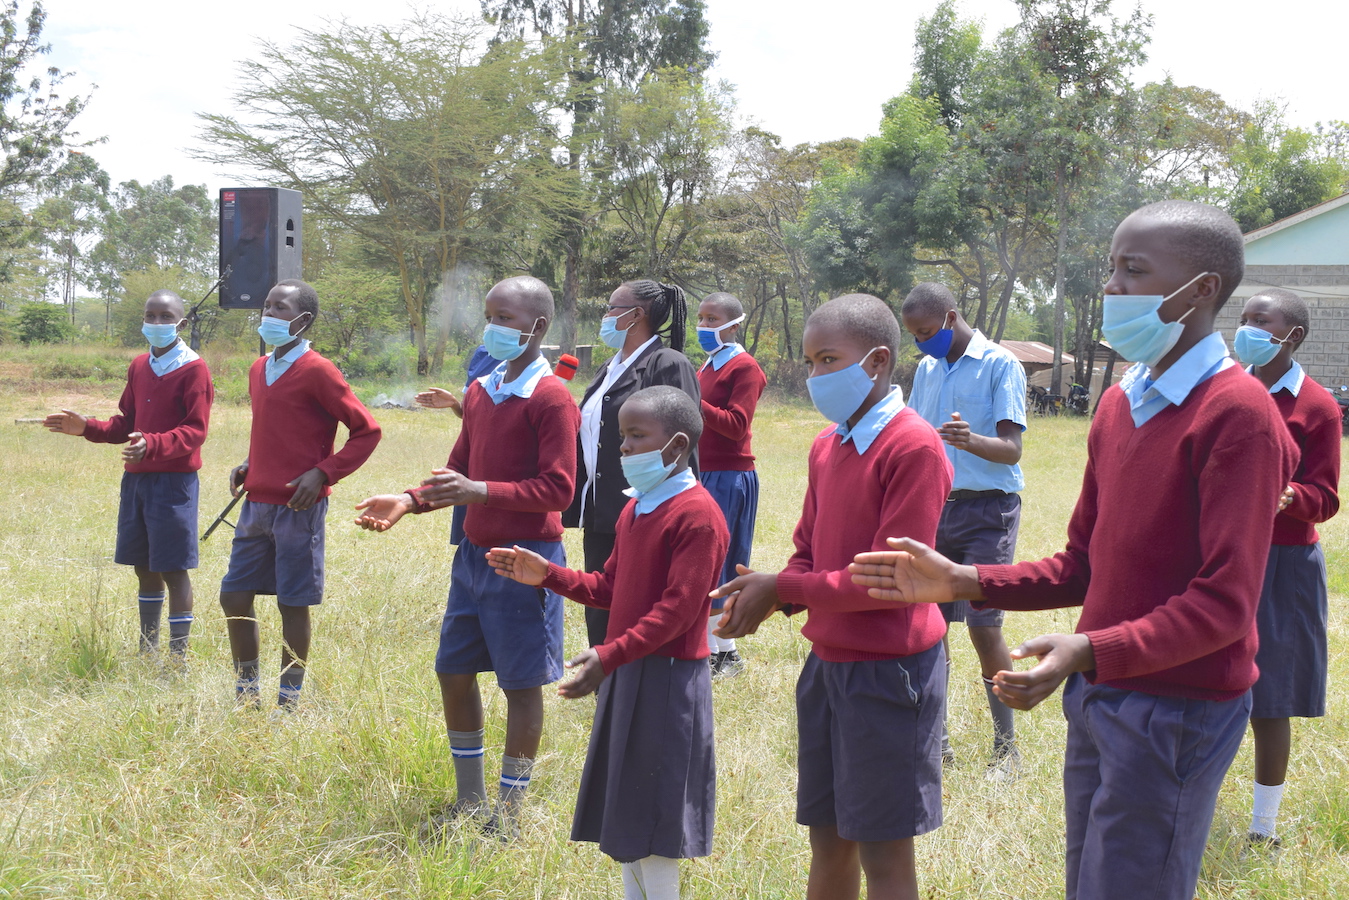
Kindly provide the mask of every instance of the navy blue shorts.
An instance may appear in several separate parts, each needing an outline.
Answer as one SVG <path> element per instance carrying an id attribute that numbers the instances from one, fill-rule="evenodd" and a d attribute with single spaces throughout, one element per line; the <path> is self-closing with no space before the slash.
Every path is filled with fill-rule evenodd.
<path id="1" fill-rule="evenodd" d="M 808 826 L 836 826 L 839 836 L 850 841 L 882 841 L 906 839 L 935 830 L 941 823 L 941 738 L 946 679 L 944 649 L 940 641 L 934 647 L 906 658 L 842 663 L 823 661 L 811 652 L 797 683 L 798 761 L 797 823 Z"/>
<path id="2" fill-rule="evenodd" d="M 116 563 L 145 568 L 155 573 L 173 572 L 196 568 L 198 564 L 198 505 L 199 485 L 197 473 L 123 473 L 121 485 L 116 545 L 114 559 Z"/>
<path id="3" fill-rule="evenodd" d="M 276 595 L 279 604 L 289 606 L 311 606 L 321 604 L 324 587 L 325 522 L 328 500 L 325 496 L 307 510 L 297 511 L 283 505 L 244 501 L 233 540 L 228 570 L 221 584 L 221 592 L 248 592 Z"/>
<path id="4" fill-rule="evenodd" d="M 1070 900 L 1131 900 L 1142 897 L 1187 900 L 1193 899 L 1219 790 L 1244 735 L 1250 708 L 1249 692 L 1231 701 L 1210 701 L 1158 696 L 1091 684 L 1079 673 L 1072 674 L 1064 686 L 1063 707 L 1068 726 L 1064 768 L 1066 827 L 1066 897 Z"/>
<path id="5" fill-rule="evenodd" d="M 494 671 L 501 689 L 518 690 L 542 686 L 559 680 L 562 676 L 563 618 L 562 597 L 541 587 L 524 585 L 496 573 L 485 559 L 486 550 L 465 539 L 458 547 L 452 565 L 451 582 L 434 669 L 438 674 L 469 674 Z M 567 564 L 562 542 L 519 541 L 514 544 L 532 550 L 560 566 Z"/>
<path id="6" fill-rule="evenodd" d="M 1272 546 L 1268 558 L 1262 595 L 1256 616 L 1259 644 L 1256 661 L 1260 677 L 1252 689 L 1252 718 L 1320 717 L 1325 715 L 1328 660 L 1327 632 L 1328 626 L 1327 575 L 1323 551 L 1319 544 L 1296 546 Z"/>
<path id="7" fill-rule="evenodd" d="M 703 485 L 719 506 L 725 518 L 730 535 L 727 555 L 723 566 L 720 585 L 736 578 L 736 564 L 748 566 L 750 562 L 759 493 L 759 482 L 756 470 L 740 471 L 702 471 L 700 478 Z M 712 611 L 720 611 L 723 607 L 725 599 L 713 599 Z"/>
<path id="8" fill-rule="evenodd" d="M 1012 493 L 997 497 L 949 500 L 945 503 L 938 527 L 935 550 L 958 564 L 1009 564 L 1013 563 L 1020 519 L 1021 501 L 1019 494 Z M 973 609 L 967 600 L 941 604 L 941 609 L 947 622 L 964 622 L 969 626 L 1002 626 L 1005 612 L 994 608 Z"/>

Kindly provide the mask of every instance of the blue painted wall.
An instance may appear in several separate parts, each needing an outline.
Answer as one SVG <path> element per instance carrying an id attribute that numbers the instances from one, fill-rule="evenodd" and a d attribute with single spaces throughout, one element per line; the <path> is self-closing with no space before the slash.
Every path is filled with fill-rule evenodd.
<path id="1" fill-rule="evenodd" d="M 1247 265 L 1349 265 L 1349 203 L 1246 244 L 1245 249 Z"/>

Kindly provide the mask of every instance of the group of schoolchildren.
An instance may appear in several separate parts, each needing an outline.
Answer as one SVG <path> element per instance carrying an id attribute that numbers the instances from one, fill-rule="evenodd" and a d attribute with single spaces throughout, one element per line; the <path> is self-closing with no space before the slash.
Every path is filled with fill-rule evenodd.
<path id="1" fill-rule="evenodd" d="M 955 755 L 946 739 L 947 621 L 966 621 L 982 670 L 993 727 L 992 778 L 1014 778 L 1019 767 L 1011 710 L 1032 708 L 1065 684 L 1066 897 L 1193 897 L 1218 790 L 1250 720 L 1257 757 L 1252 846 L 1276 846 L 1276 817 L 1290 750 L 1289 718 L 1325 714 L 1327 579 L 1314 525 L 1338 511 L 1339 407 L 1292 359 L 1310 329 L 1306 305 L 1291 291 L 1262 290 L 1244 306 L 1233 361 L 1214 321 L 1244 273 L 1242 234 L 1228 215 L 1206 205 L 1171 200 L 1140 208 L 1117 227 L 1101 318 L 1104 338 L 1135 366 L 1103 396 L 1089 432 L 1087 464 L 1064 551 L 1042 561 L 1015 563 L 1026 387 L 1020 364 L 965 322 L 949 290 L 919 284 L 896 316 L 881 299 L 856 293 L 828 301 L 808 318 L 802 340 L 812 403 L 831 424 L 813 440 L 794 553 L 776 575 L 748 568 L 758 486 L 748 437 L 764 374 L 735 339 L 744 312 L 730 295 L 711 295 L 698 308 L 699 341 L 710 356 L 697 377 L 701 398 L 668 383 L 635 391 L 615 410 L 626 496 L 606 561 L 586 573 L 565 567 L 562 512 L 575 500 L 584 415 L 540 353 L 554 310 L 551 291 L 534 277 L 507 278 L 486 295 L 483 345 L 495 366 L 469 382 L 461 403 L 443 390 L 418 396 L 423 405 L 452 406 L 464 422 L 447 462 L 416 488 L 362 500 L 356 525 L 382 533 L 409 513 L 465 509 L 436 662 L 458 795 L 427 829 L 481 817 L 485 832 L 512 837 L 543 732 L 543 688 L 571 669 L 560 696 L 599 695 L 571 833 L 621 863 L 625 898 L 678 897 L 678 860 L 711 853 L 715 800 L 711 669 L 742 663 L 720 644 L 754 632 L 772 613 L 806 613 L 801 631 L 812 647 L 797 684 L 798 756 L 797 821 L 809 829 L 808 898 L 846 898 L 919 896 L 913 838 L 942 824 L 942 767 Z M 319 312 L 312 287 L 283 281 L 267 297 L 260 334 L 275 350 L 249 371 L 254 418 L 249 458 L 230 474 L 231 491 L 248 491 L 221 591 L 241 704 L 259 702 L 257 593 L 275 593 L 283 617 L 281 709 L 298 701 L 309 647 L 309 608 L 323 596 L 323 519 L 330 486 L 367 460 L 381 432 L 338 373 L 302 336 Z M 183 655 L 191 622 L 196 482 L 212 393 L 205 366 L 175 337 L 183 302 L 163 291 L 146 302 L 145 334 L 153 350 L 132 363 L 118 416 L 103 424 L 69 411 L 47 418 L 49 429 L 127 445 L 116 561 L 137 569 L 143 649 L 154 651 L 167 587 L 172 654 Z M 479 672 L 494 671 L 508 703 L 499 796 L 488 803 Z M 1047 634 L 1007 649 L 1001 611 L 1083 607 L 1075 634 Z M 561 596 L 609 613 L 602 639 L 564 663 Z M 622 319 L 651 316 L 641 288 L 620 286 L 604 316 L 623 367 Z M 904 330 L 924 353 L 908 402 L 891 380 Z M 337 422 L 350 430 L 343 450 L 332 452 Z"/>

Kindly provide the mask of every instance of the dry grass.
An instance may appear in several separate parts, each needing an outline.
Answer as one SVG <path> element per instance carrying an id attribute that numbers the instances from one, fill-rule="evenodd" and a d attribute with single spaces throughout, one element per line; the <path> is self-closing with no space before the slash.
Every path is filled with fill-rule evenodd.
<path id="1" fill-rule="evenodd" d="M 366 494 L 412 485 L 448 452 L 454 421 L 445 413 L 377 411 L 387 437 L 369 464 L 335 491 L 328 521 L 328 597 L 318 613 L 305 712 L 289 722 L 233 710 L 227 645 L 215 595 L 228 553 L 228 533 L 209 542 L 195 580 L 199 593 L 190 672 L 167 680 L 135 658 L 135 582 L 128 571 L 111 563 L 118 468 L 115 449 L 6 423 L 0 432 L 11 509 L 0 528 L 0 588 L 9 635 L 0 656 L 0 897 L 155 898 L 595 898 L 621 895 L 617 870 L 592 847 L 566 841 L 593 702 L 549 699 L 543 751 L 521 842 L 504 849 L 461 835 L 439 846 L 421 846 L 414 837 L 425 816 L 452 795 L 453 784 L 431 665 L 449 571 L 448 515 L 410 520 L 384 536 L 347 526 L 349 507 Z M 926 897 L 1061 897 L 1062 818 L 1058 778 L 1064 728 L 1056 700 L 1018 719 L 1026 776 L 1006 787 L 982 779 L 989 728 L 972 648 L 957 633 L 950 725 L 962 762 L 945 783 L 946 826 L 919 841 L 921 883 Z M 685 895 L 698 898 L 802 896 L 808 855 L 804 831 L 793 824 L 794 756 L 793 684 L 806 648 L 793 622 L 777 618 L 741 646 L 752 664 L 742 678 L 716 686 L 719 774 L 716 855 L 684 866 Z M 1284 806 L 1286 851 L 1277 863 L 1237 859 L 1249 807 L 1249 744 L 1243 749 L 1221 801 L 1199 896 L 1206 898 L 1349 895 L 1349 792 L 1346 788 L 1344 701 L 1335 691 L 1328 718 L 1298 726 L 1291 784 Z M 769 570 L 785 561 L 804 486 L 805 451 L 820 419 L 800 402 L 769 401 L 755 426 L 764 489 L 754 561 Z M 1085 422 L 1037 420 L 1028 435 L 1022 558 L 1057 550 L 1080 480 Z M 220 404 L 204 456 L 202 525 L 226 502 L 225 474 L 246 453 L 247 409 Z M 61 386 L 46 393 L 12 383 L 0 387 L 0 423 L 39 414 L 69 401 L 104 412 L 114 408 L 118 385 Z M 1073 627 L 1071 611 L 1011 617 L 1009 641 Z M 1337 522 L 1324 531 L 1338 600 L 1345 594 L 1346 527 Z M 489 774 L 500 751 L 505 704 L 487 683 Z M 1332 686 L 1348 669 L 1344 614 L 1332 603 Z M 568 613 L 568 651 L 583 643 L 579 608 Z M 264 611 L 264 645 L 279 641 L 276 614 Z M 276 652 L 264 655 L 264 676 L 275 683 Z M 579 540 L 568 534 L 570 558 L 580 560 Z"/>

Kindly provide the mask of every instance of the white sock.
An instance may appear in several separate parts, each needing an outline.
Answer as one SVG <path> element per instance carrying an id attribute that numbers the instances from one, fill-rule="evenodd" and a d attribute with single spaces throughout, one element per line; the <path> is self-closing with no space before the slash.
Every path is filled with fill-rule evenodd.
<path id="1" fill-rule="evenodd" d="M 643 880 L 646 891 L 645 900 L 679 900 L 679 859 L 651 855 L 639 861 Z"/>
<path id="2" fill-rule="evenodd" d="M 624 888 L 624 900 L 646 900 L 646 893 L 642 877 L 641 861 L 621 863 L 622 881 Z"/>
<path id="3" fill-rule="evenodd" d="M 723 611 L 716 611 L 711 614 L 708 624 L 708 635 L 709 651 L 713 653 L 734 651 L 736 647 L 734 639 L 724 639 L 713 634 L 713 630 L 717 627 Z"/>
<path id="4" fill-rule="evenodd" d="M 1250 832 L 1271 838 L 1276 837 L 1276 822 L 1283 792 L 1286 783 L 1273 786 L 1265 785 L 1255 781 L 1253 795 L 1253 807 Z"/>

